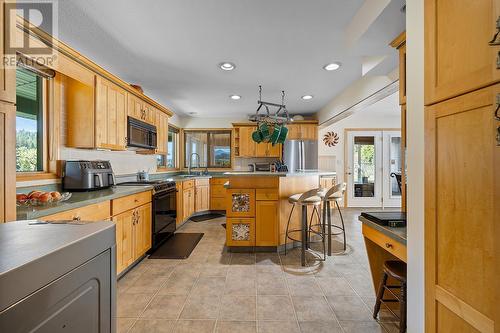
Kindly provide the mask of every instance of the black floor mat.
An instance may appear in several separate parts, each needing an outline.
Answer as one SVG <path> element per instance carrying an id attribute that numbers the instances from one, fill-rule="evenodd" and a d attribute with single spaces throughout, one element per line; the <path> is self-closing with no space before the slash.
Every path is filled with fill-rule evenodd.
<path id="1" fill-rule="evenodd" d="M 200 222 L 208 220 L 217 218 L 225 216 L 223 214 L 213 213 L 209 213 L 207 214 L 196 216 L 191 217 L 190 220 L 194 222 Z"/>
<path id="2" fill-rule="evenodd" d="M 202 233 L 176 233 L 164 243 L 149 256 L 150 259 L 184 259 L 188 258 L 198 243 L 202 238 L 204 234 Z"/>

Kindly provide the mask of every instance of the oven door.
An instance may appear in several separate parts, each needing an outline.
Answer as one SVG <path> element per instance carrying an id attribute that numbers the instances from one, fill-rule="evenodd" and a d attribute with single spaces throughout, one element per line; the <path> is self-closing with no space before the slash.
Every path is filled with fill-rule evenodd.
<path id="1" fill-rule="evenodd" d="M 153 199 L 153 241 L 152 248 L 155 249 L 165 240 L 171 236 L 176 231 L 176 218 L 177 214 L 176 209 L 176 201 L 177 191 L 174 187 L 165 191 L 159 192 L 154 194 Z"/>

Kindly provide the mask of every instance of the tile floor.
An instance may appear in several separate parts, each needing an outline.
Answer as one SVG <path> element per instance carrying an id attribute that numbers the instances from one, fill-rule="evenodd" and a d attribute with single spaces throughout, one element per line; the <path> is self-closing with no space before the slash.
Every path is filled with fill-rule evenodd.
<path id="1" fill-rule="evenodd" d="M 285 256 L 274 253 L 260 253 L 252 254 L 228 253 L 224 248 L 225 230 L 221 225 L 226 219 L 221 218 L 203 222 L 188 222 L 177 231 L 183 232 L 204 232 L 204 236 L 190 257 L 185 260 L 155 260 L 145 259 L 118 282 L 117 331 L 133 333 L 146 332 L 221 332 L 245 333 L 298 332 L 390 333 L 399 331 L 396 319 L 382 309 L 380 322 L 373 320 L 371 314 L 375 297 L 360 225 L 357 219 L 360 209 L 344 209 L 348 243 L 348 249 L 345 253 L 334 255 L 325 262 L 317 260 L 314 253 L 308 254 L 307 267 L 300 267 L 300 252 L 296 248 Z M 334 248 L 342 249 L 339 242 Z"/>

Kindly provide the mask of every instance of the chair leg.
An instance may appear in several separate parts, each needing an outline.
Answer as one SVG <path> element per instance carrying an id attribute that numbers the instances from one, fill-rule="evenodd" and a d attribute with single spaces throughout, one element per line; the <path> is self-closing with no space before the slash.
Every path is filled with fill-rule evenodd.
<path id="1" fill-rule="evenodd" d="M 406 295 L 406 283 L 402 283 L 400 293 L 400 323 L 399 332 L 401 333 L 405 333 L 406 331 L 406 318 L 407 314 Z"/>
<path id="2" fill-rule="evenodd" d="M 307 227 L 307 222 L 308 218 L 307 213 L 307 207 L 306 205 L 302 205 L 301 231 L 302 231 L 301 252 L 301 265 L 303 266 L 307 265 L 305 263 L 305 254 L 307 243 L 307 236 L 308 232 Z"/>
<path id="3" fill-rule="evenodd" d="M 319 209 L 315 206 L 316 213 L 318 218 L 318 222 L 320 223 L 321 233 L 323 248 L 323 260 L 326 261 L 326 246 L 325 241 L 326 243 L 325 227 L 324 223 L 320 222 L 322 221 L 322 218 L 320 214 Z"/>
<path id="4" fill-rule="evenodd" d="M 295 204 L 293 204 L 292 207 L 287 223 L 285 237 L 285 256 L 287 252 L 287 242 L 289 238 L 288 235 L 289 226 L 290 222 L 295 206 Z"/>
<path id="5" fill-rule="evenodd" d="M 327 208 L 327 216 L 328 226 L 327 224 L 328 230 L 328 256 L 331 256 L 332 254 L 332 232 L 331 209 L 330 202 L 328 201 L 326 202 Z"/>
<path id="6" fill-rule="evenodd" d="M 385 287 L 388 277 L 388 275 L 384 272 L 378 288 L 376 302 L 374 308 L 373 318 L 376 319 L 380 310 L 381 304 L 382 299 L 383 299 Z"/>
<path id="7" fill-rule="evenodd" d="M 346 235 L 344 222 L 343 218 L 339 205 L 337 201 L 335 201 L 335 203 L 339 212 L 339 213 L 341 220 L 343 236 L 343 248 L 345 252 L 346 250 Z"/>

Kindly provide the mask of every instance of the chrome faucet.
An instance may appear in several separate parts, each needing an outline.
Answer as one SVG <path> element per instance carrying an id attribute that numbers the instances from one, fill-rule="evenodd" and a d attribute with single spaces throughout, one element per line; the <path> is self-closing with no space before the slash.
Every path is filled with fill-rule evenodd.
<path id="1" fill-rule="evenodd" d="M 197 168 L 201 167 L 200 166 L 200 157 L 198 153 L 191 153 L 188 165 L 188 174 L 192 175 L 191 174 L 192 164 L 193 155 L 197 156 Z"/>

